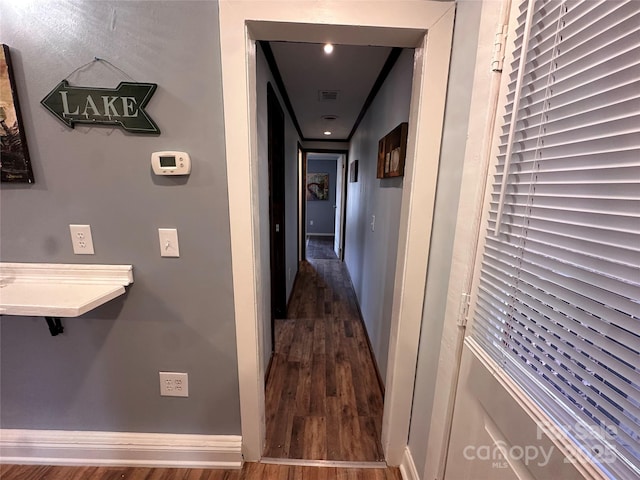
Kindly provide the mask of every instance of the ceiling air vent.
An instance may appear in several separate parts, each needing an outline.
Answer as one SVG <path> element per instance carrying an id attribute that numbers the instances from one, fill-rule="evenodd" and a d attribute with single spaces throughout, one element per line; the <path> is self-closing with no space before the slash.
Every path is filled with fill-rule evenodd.
<path id="1" fill-rule="evenodd" d="M 319 93 L 319 101 L 333 101 L 337 100 L 338 95 L 339 91 L 335 90 L 319 90 L 318 95 Z"/>

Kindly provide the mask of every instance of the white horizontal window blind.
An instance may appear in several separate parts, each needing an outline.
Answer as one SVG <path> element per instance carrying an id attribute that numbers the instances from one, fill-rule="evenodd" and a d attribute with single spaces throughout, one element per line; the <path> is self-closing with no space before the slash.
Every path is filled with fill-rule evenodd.
<path id="1" fill-rule="evenodd" d="M 557 423 L 557 427 L 610 478 L 640 478 L 640 1 L 593 1 L 531 0 L 520 3 L 517 29 L 513 35 L 513 56 L 495 176 L 472 336 Z"/>

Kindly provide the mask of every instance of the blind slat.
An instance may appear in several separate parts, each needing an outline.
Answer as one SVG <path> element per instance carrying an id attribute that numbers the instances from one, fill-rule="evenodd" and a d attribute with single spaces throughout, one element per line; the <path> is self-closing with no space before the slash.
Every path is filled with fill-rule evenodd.
<path id="1" fill-rule="evenodd" d="M 506 331 L 506 335 L 513 334 L 515 330 L 525 339 L 530 332 L 535 334 L 535 339 L 539 340 L 540 352 L 550 357 L 561 355 L 566 362 L 559 362 L 577 377 L 582 377 L 581 382 L 588 380 L 590 385 L 605 393 L 616 404 L 624 407 L 626 416 L 637 426 L 640 421 L 640 408 L 622 392 L 631 386 L 616 376 L 611 377 L 609 369 L 601 366 L 602 362 L 597 361 L 599 356 L 606 361 L 610 360 L 602 353 L 587 345 L 585 350 L 576 350 L 568 340 L 558 341 L 561 337 L 573 336 L 575 342 L 579 342 L 579 338 L 561 326 L 545 322 L 544 327 L 535 321 L 523 323 L 507 320 L 502 324 L 510 326 Z M 521 311 L 535 317 L 536 313 L 524 304 Z M 496 338 L 501 333 L 496 327 Z M 483 305 L 486 312 L 490 309 L 487 305 Z M 486 293 L 491 296 L 491 292 L 487 288 Z M 591 370 L 587 370 L 586 366 L 587 362 Z M 593 363 L 588 361 L 595 358 Z M 492 316 L 496 314 L 494 309 Z"/>

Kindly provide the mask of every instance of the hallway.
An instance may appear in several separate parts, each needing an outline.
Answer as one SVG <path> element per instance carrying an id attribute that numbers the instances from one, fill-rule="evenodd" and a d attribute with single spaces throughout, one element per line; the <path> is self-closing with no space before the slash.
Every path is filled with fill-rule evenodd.
<path id="1" fill-rule="evenodd" d="M 302 264 L 291 298 L 287 319 L 275 320 L 275 348 L 266 388 L 267 439 L 264 456 L 274 458 L 368 462 L 385 461 L 380 442 L 383 405 L 382 395 L 352 286 L 344 264 L 332 253 L 333 237 L 311 237 L 307 251 L 308 260 Z"/>

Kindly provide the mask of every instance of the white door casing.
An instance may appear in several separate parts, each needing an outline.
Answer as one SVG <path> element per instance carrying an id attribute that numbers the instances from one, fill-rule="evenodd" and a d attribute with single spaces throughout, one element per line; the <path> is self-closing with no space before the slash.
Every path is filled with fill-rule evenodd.
<path id="1" fill-rule="evenodd" d="M 343 220 L 345 212 L 344 204 L 345 190 L 345 175 L 347 174 L 346 155 L 342 154 L 338 158 L 336 166 L 336 178 L 335 187 L 336 191 L 335 200 L 334 236 L 334 250 L 338 258 L 341 259 L 341 253 L 343 230 Z"/>
<path id="2" fill-rule="evenodd" d="M 255 40 L 303 41 L 416 48 L 409 125 L 409 129 L 396 270 L 382 439 L 386 460 L 391 465 L 399 465 L 407 443 L 434 205 L 455 7 L 455 3 L 415 0 L 386 2 L 353 0 L 317 1 L 220 0 L 219 11 L 228 191 L 241 416 L 244 460 L 257 462 L 261 457 L 265 436 L 264 369 L 261 352 L 262 324 L 270 318 L 263 305 L 269 286 L 259 284 L 260 272 L 268 266 L 268 258 L 262 258 L 258 234 L 261 222 L 269 221 L 258 216 L 257 174 Z"/>

